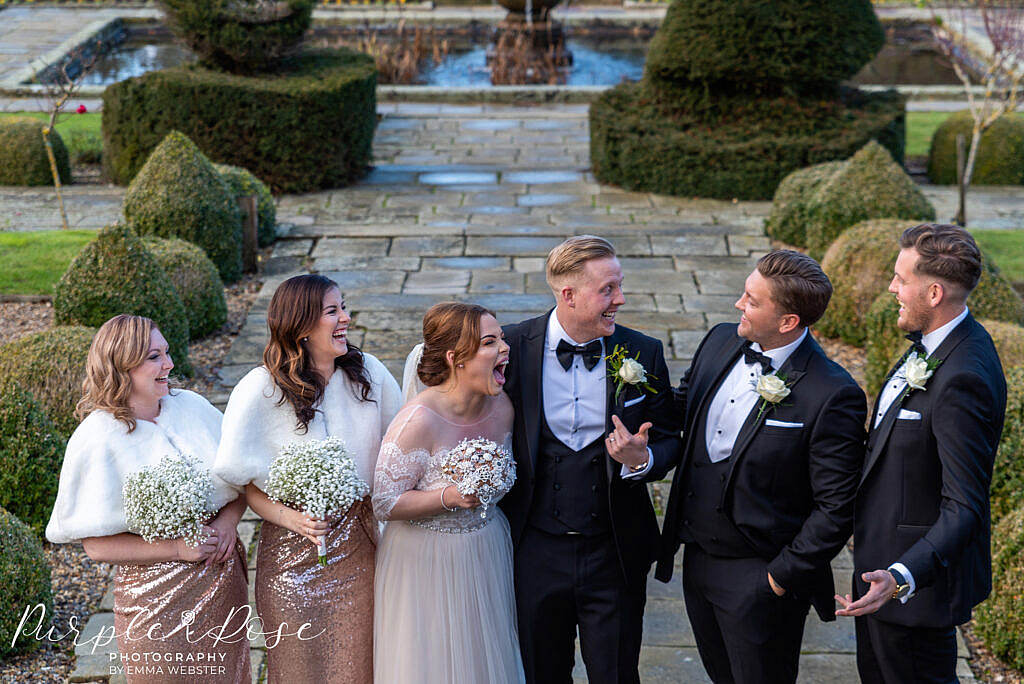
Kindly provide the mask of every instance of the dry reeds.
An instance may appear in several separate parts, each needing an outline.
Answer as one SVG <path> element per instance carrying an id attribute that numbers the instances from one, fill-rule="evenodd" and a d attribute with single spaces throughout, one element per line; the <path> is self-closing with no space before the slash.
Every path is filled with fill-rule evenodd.
<path id="1" fill-rule="evenodd" d="M 563 41 L 537 41 L 534 29 L 528 28 L 521 30 L 507 30 L 499 33 L 490 63 L 491 81 L 493 85 L 535 85 L 539 84 L 558 85 L 565 83 L 567 58 Z"/>
<path id="2" fill-rule="evenodd" d="M 417 26 L 407 32 L 404 19 L 399 22 L 393 37 L 385 37 L 383 31 L 369 28 L 366 35 L 358 39 L 356 49 L 374 56 L 378 72 L 378 78 L 381 83 L 392 84 L 411 84 L 416 82 L 423 62 L 429 59 L 438 65 L 450 52 L 450 40 L 443 38 L 439 38 L 432 27 L 427 29 Z"/>

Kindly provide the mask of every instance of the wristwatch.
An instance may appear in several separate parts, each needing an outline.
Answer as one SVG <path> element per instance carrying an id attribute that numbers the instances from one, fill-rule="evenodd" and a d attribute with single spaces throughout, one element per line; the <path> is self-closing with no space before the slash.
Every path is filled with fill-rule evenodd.
<path id="1" fill-rule="evenodd" d="M 630 471 L 630 472 L 634 473 L 639 472 L 647 468 L 650 462 L 650 457 L 644 463 L 636 466 L 628 466 Z"/>
<path id="2" fill-rule="evenodd" d="M 905 577 L 900 572 L 893 568 L 889 568 L 888 571 L 894 579 L 897 585 L 895 591 L 891 594 L 891 599 L 897 600 L 901 600 L 909 594 L 911 588 Z"/>

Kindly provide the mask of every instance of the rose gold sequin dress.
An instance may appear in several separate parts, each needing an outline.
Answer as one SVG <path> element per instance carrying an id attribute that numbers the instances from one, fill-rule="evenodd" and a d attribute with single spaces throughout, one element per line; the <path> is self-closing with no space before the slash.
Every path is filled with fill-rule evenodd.
<path id="1" fill-rule="evenodd" d="M 218 684 L 247 684 L 251 681 L 248 637 L 246 633 L 248 594 L 245 555 L 240 542 L 236 542 L 235 552 L 223 563 L 207 567 L 204 563 L 169 561 L 146 565 L 121 565 L 115 579 L 114 598 L 115 627 L 121 660 L 117 664 L 130 684 L 180 684 L 187 682 Z"/>
<path id="2" fill-rule="evenodd" d="M 256 563 L 256 603 L 267 641 L 268 684 L 370 684 L 373 680 L 373 630 L 374 560 L 377 537 L 377 524 L 368 498 L 353 505 L 348 514 L 334 523 L 327 537 L 327 566 L 319 566 L 317 548 L 308 540 L 282 527 L 266 521 L 262 523 Z M 276 641 L 274 635 L 279 629 L 283 637 Z M 296 635 L 305 622 L 309 625 Z"/>

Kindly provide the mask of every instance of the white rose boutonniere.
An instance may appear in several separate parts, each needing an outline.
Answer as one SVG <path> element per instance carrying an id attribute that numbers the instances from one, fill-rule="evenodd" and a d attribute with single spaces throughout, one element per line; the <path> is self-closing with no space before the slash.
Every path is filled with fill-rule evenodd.
<path id="1" fill-rule="evenodd" d="M 643 365 L 637 360 L 639 353 L 633 358 L 628 357 L 628 351 L 626 347 L 621 345 L 616 345 L 611 354 L 605 357 L 608 375 L 616 382 L 615 402 L 617 403 L 626 385 L 639 386 L 654 394 L 658 392 L 648 383 L 648 379 L 658 379 L 654 375 L 649 375 Z"/>
<path id="2" fill-rule="evenodd" d="M 932 376 L 936 368 L 940 365 L 941 361 L 938 359 L 921 357 L 917 352 L 912 352 L 907 358 L 900 372 L 900 373 L 906 381 L 910 390 L 918 390 L 925 391 L 927 382 Z"/>
<path id="3" fill-rule="evenodd" d="M 754 389 L 761 398 L 757 420 L 759 421 L 765 412 L 778 406 L 791 392 L 789 385 L 787 385 L 785 376 L 776 371 L 769 374 L 761 374 L 754 384 Z"/>

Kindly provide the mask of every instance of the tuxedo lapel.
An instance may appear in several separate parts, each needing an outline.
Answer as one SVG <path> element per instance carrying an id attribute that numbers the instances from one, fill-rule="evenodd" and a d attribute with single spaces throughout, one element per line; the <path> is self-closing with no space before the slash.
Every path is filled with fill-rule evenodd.
<path id="1" fill-rule="evenodd" d="M 549 314 L 531 320 L 529 332 L 521 340 L 519 351 L 524 362 L 520 365 L 520 378 L 523 400 L 530 408 L 524 411 L 524 423 L 529 465 L 531 473 L 535 473 L 540 431 L 540 419 L 543 409 L 543 396 L 542 387 L 545 338 Z"/>
<path id="2" fill-rule="evenodd" d="M 606 401 L 605 418 L 605 435 L 609 434 L 614 428 L 612 417 L 616 410 L 615 393 L 616 385 L 615 381 L 608 372 L 607 358 L 618 344 L 622 344 L 622 336 L 618 324 L 612 334 L 603 339 L 606 375 L 605 382 Z M 614 475 L 616 462 L 606 452 L 606 467 L 609 484 L 612 480 Z M 635 354 L 637 350 L 629 350 L 630 355 Z"/>

